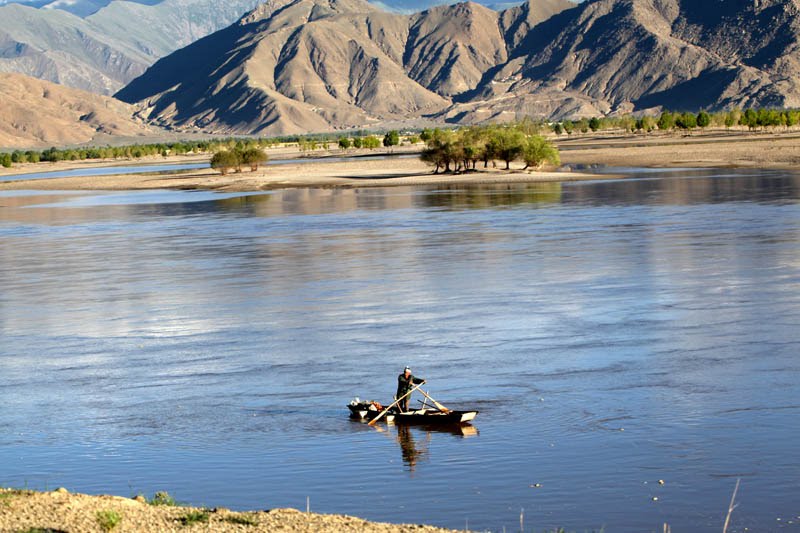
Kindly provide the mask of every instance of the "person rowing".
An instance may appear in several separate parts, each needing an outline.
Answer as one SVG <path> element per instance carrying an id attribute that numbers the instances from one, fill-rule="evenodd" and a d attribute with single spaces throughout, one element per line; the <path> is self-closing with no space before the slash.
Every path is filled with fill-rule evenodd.
<path id="1" fill-rule="evenodd" d="M 407 394 L 417 385 L 425 384 L 425 380 L 420 378 L 413 376 L 410 368 L 406 366 L 403 373 L 398 376 L 398 385 L 396 398 L 406 397 L 399 401 L 398 406 L 400 412 L 404 412 L 408 411 L 408 405 L 411 394 Z"/>

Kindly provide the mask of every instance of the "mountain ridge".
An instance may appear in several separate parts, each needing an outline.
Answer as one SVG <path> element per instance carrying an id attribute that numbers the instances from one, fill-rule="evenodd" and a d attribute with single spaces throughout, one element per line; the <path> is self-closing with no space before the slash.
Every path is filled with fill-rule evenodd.
<path id="1" fill-rule="evenodd" d="M 161 60 L 115 95 L 124 101 L 141 103 L 143 117 L 176 128 L 201 128 L 219 132 L 290 133 L 359 127 L 384 121 L 418 117 L 443 112 L 450 104 L 450 97 L 471 89 L 490 68 L 508 57 L 511 44 L 505 39 L 517 36 L 509 29 L 523 27 L 533 17 L 548 18 L 547 10 L 556 11 L 573 7 L 567 0 L 529 0 L 527 9 L 499 13 L 473 2 L 436 7 L 411 15 L 387 13 L 362 0 L 274 0 L 264 3 L 229 28 L 189 46 L 170 57 Z M 201 57 L 204 65 L 186 66 L 192 65 Z M 246 107 L 251 115 L 240 113 Z"/>

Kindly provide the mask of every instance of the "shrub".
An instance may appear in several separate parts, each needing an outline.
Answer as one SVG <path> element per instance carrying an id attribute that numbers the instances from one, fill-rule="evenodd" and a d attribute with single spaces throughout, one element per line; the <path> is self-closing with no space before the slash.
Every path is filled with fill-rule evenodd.
<path id="1" fill-rule="evenodd" d="M 122 520 L 121 514 L 115 511 L 111 510 L 107 510 L 103 511 L 98 511 L 96 515 L 97 521 L 101 528 L 105 531 L 110 531 L 120 524 Z"/>
<path id="2" fill-rule="evenodd" d="M 384 147 L 390 148 L 399 144 L 400 141 L 399 136 L 399 131 L 393 130 L 386 133 L 383 139 L 383 143 Z"/>
<path id="3" fill-rule="evenodd" d="M 222 175 L 226 175 L 230 169 L 236 169 L 240 168 L 240 159 L 237 153 L 233 151 L 224 150 L 214 154 L 211 159 L 211 167 L 219 171 Z"/>
<path id="4" fill-rule="evenodd" d="M 178 519 L 183 526 L 187 526 L 199 523 L 208 523 L 210 514 L 208 510 L 198 510 L 196 511 L 191 511 L 186 514 Z"/>
<path id="5" fill-rule="evenodd" d="M 174 498 L 166 491 L 160 491 L 155 493 L 153 497 L 148 501 L 149 504 L 155 506 L 175 506 L 176 502 Z"/>
<path id="6" fill-rule="evenodd" d="M 543 164 L 548 163 L 555 165 L 560 165 L 560 157 L 557 149 L 548 141 L 543 137 L 536 135 L 529 137 L 525 142 L 522 154 L 522 158 L 526 164 L 526 169 L 529 167 L 540 168 Z"/>
<path id="7" fill-rule="evenodd" d="M 257 171 L 260 163 L 266 163 L 269 159 L 267 155 L 263 150 L 256 148 L 250 148 L 243 151 L 239 156 L 241 163 L 250 166 L 251 171 Z"/>

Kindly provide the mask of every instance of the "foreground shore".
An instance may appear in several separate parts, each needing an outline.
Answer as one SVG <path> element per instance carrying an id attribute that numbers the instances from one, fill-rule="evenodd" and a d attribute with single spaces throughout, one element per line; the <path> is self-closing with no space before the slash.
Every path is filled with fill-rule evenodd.
<path id="1" fill-rule="evenodd" d="M 183 532 L 188 531 L 225 532 L 249 531 L 274 532 L 360 532 L 393 533 L 411 532 L 432 533 L 451 531 L 430 526 L 377 523 L 342 515 L 327 515 L 301 512 L 293 509 L 278 509 L 267 511 L 235 512 L 224 509 L 210 509 L 150 504 L 141 497 L 134 499 L 112 496 L 94 496 L 70 493 L 64 489 L 48 492 L 6 489 L 0 489 L 0 532 L 44 531 L 97 532 Z"/>
<path id="2" fill-rule="evenodd" d="M 502 170 L 502 165 L 460 174 L 433 174 L 431 167 L 415 157 L 422 145 L 398 148 L 393 154 L 404 153 L 404 158 L 359 159 L 358 155 L 381 156 L 385 151 L 339 153 L 335 151 L 309 155 L 287 147 L 267 151 L 274 161 L 303 157 L 303 161 L 264 166 L 253 172 L 248 171 L 223 175 L 210 169 L 194 170 L 172 174 L 129 174 L 28 180 L 24 179 L 0 183 L 0 190 L 129 190 L 152 189 L 205 189 L 235 192 L 243 192 L 302 187 L 374 187 L 424 185 L 508 183 L 586 180 L 616 178 L 620 176 L 592 174 L 590 168 L 598 166 L 621 167 L 706 168 L 715 167 L 796 168 L 800 165 L 800 133 L 735 133 L 718 132 L 688 136 L 664 135 L 625 135 L 587 136 L 557 140 L 564 168 L 556 172 L 528 172 L 517 163 L 510 171 Z M 64 162 L 26 167 L 23 171 L 44 171 L 74 168 L 82 169 L 118 165 L 123 162 L 96 161 L 92 162 Z M 150 161 L 138 160 L 136 164 L 194 162 L 207 161 L 209 156 L 184 156 Z M 0 176 L 10 174 L 6 169 Z"/>

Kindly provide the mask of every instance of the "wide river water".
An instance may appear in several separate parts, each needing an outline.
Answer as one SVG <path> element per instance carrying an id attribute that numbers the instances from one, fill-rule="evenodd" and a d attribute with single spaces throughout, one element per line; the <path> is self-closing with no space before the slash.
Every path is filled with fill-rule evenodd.
<path id="1" fill-rule="evenodd" d="M 637 179 L 573 183 L 334 190 L 290 190 L 251 195 L 185 191 L 73 193 L 0 193 L 0 485 L 127 495 L 167 490 L 181 502 L 238 509 L 290 507 L 389 521 L 497 531 L 545 530 L 661 531 L 665 521 L 676 531 L 720 531 L 737 477 L 742 481 L 730 531 L 799 530 L 800 495 L 800 176 L 782 171 L 687 171 L 639 174 Z M 374 429 L 348 419 L 346 405 L 354 396 L 388 402 L 405 364 L 428 381 L 430 394 L 448 406 L 480 409 L 473 427 L 458 432 L 384 426 Z"/>

